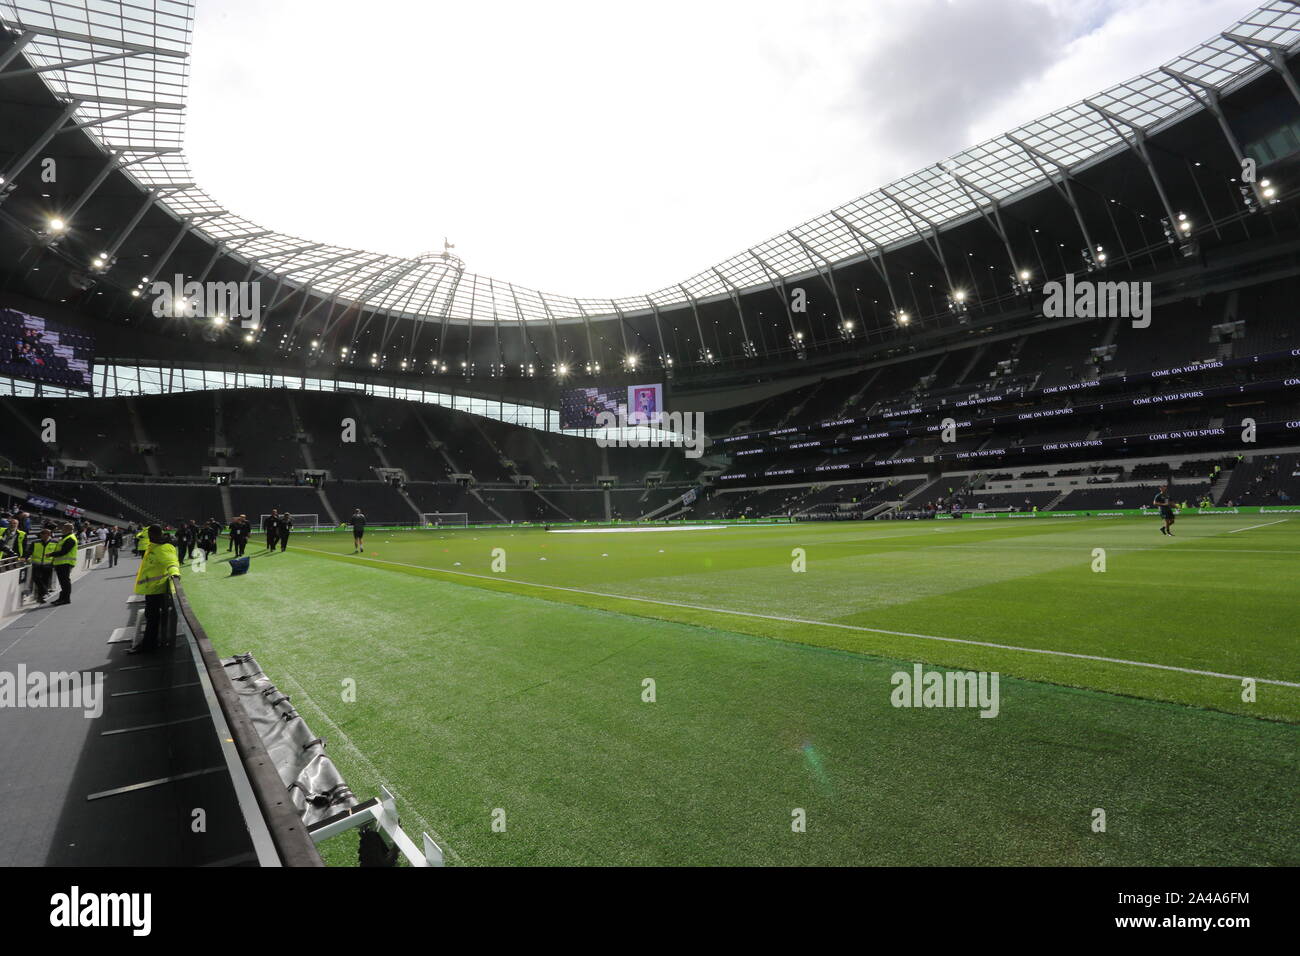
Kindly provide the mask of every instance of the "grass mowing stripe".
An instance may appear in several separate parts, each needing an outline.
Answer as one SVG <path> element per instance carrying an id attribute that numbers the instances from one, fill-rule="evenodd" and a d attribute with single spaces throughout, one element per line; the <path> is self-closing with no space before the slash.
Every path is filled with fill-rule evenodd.
<path id="1" fill-rule="evenodd" d="M 375 564 L 409 568 L 441 574 L 507 583 L 523 587 L 585 595 L 602 598 L 765 620 L 783 623 L 824 627 L 1024 653 L 1029 653 L 1146 668 L 1238 681 L 1251 679 L 1259 683 L 1300 689 L 1300 683 L 1270 678 L 1260 678 L 1140 661 L 1086 654 L 916 633 L 863 626 L 711 607 L 522 581 L 495 575 L 485 575 L 352 555 L 344 556 L 316 549 L 300 548 L 296 550 L 322 555 L 337 560 L 353 556 Z"/>

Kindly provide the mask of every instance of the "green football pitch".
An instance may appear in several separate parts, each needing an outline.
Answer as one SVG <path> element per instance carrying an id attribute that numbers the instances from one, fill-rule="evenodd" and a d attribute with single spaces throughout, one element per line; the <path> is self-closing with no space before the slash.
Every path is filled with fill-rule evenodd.
<path id="1" fill-rule="evenodd" d="M 1154 519 L 1061 519 L 793 524 L 608 534 L 489 529 L 371 532 L 357 556 L 349 532 L 296 534 L 286 554 L 251 553 L 250 573 L 229 578 L 220 562 L 183 576 L 193 606 L 222 656 L 251 651 L 314 729 L 358 796 L 393 791 L 407 832 L 428 831 L 458 864 L 718 864 L 1223 865 L 1300 863 L 1300 640 L 1300 519 L 1262 516 L 1185 517 L 1167 539 Z M 998 673 L 997 708 L 908 706 L 899 685 L 922 670 Z M 327 860 L 346 864 L 349 854 L 326 843 Z"/>

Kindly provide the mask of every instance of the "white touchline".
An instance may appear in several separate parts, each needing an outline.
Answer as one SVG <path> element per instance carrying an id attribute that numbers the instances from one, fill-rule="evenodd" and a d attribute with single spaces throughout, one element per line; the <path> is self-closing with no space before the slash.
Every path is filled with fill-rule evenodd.
<path id="1" fill-rule="evenodd" d="M 729 526 L 719 525 L 693 525 L 689 526 L 622 527 L 589 528 L 573 529 L 547 529 L 547 533 L 564 534 L 628 533 L 696 531 L 721 530 Z"/>
<path id="2" fill-rule="evenodd" d="M 1021 652 L 1126 665 L 1235 680 L 1251 679 L 1259 683 L 1296 688 L 1300 688 L 1300 683 L 1268 678 L 1258 678 L 1161 664 L 1070 652 L 1026 647 L 973 640 L 897 631 L 863 626 L 773 615 L 681 603 L 503 578 L 498 575 L 486 575 L 363 557 L 376 563 L 514 584 L 529 587 L 654 605 L 790 623 L 824 627 Z M 299 547 L 297 551 L 334 556 L 335 552 Z"/>
<path id="3" fill-rule="evenodd" d="M 1256 529 L 1273 525 L 1287 521 L 1287 517 L 1273 521 L 1253 526 L 1231 530 L 1227 532 L 1229 534 Z"/>
<path id="4" fill-rule="evenodd" d="M 391 784 L 387 781 L 379 770 L 351 740 L 344 730 L 334 722 L 320 705 L 315 702 L 300 683 L 290 675 L 286 674 L 284 679 L 297 687 L 295 694 L 307 702 L 342 741 L 344 745 L 359 762 L 363 764 L 377 782 L 397 798 L 403 800 L 410 808 L 410 812 L 423 831 L 429 833 L 436 841 L 446 854 L 459 863 L 464 862 L 461 858 L 415 809 L 413 804 L 408 800 Z"/>
<path id="5" fill-rule="evenodd" d="M 1209 553 L 1232 554 L 1272 554 L 1289 555 L 1300 554 L 1300 550 L 1290 549 L 1231 549 L 1180 547 L 1123 547 L 1107 546 L 1106 551 L 1125 552 L 1159 552 L 1163 554 L 1194 554 Z M 1077 553 L 1081 550 L 1087 551 L 1087 548 L 1058 546 L 1040 546 L 1020 545 L 1009 541 L 1005 547 L 999 547 L 995 542 L 988 545 L 934 545 L 934 549 L 947 550 L 970 550 L 994 553 L 1001 553 L 1008 550 L 1023 551 L 1060 551 Z"/>

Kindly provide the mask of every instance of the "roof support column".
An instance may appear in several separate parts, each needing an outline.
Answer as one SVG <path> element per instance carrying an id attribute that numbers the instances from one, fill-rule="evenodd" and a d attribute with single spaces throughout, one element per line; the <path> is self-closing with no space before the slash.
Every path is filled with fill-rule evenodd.
<path id="1" fill-rule="evenodd" d="M 714 273 L 727 289 L 730 297 L 736 309 L 742 333 L 742 346 L 747 350 L 751 348 L 753 344 L 748 333 L 741 303 L 739 290 L 730 282 L 724 276 L 718 268 L 712 268 Z"/>
<path id="2" fill-rule="evenodd" d="M 700 357 L 701 361 L 708 361 L 707 357 L 710 353 L 704 340 L 700 318 L 695 300 L 685 288 L 684 286 L 679 284 L 678 287 L 689 303 L 692 311 L 697 329 L 697 334 L 700 345 Z"/>
<path id="3" fill-rule="evenodd" d="M 1145 166 L 1148 172 L 1165 213 L 1171 230 L 1177 230 L 1177 215 L 1170 202 L 1167 193 L 1149 152 L 1145 130 L 1085 98 L 1084 104 L 1104 118 L 1112 129 L 1125 143 L 1129 145 Z M 1120 129 L 1121 125 L 1127 127 L 1132 133 L 1132 140 Z"/>
<path id="4" fill-rule="evenodd" d="M 1020 282 L 1023 267 L 1017 260 L 1001 215 L 1001 204 L 997 199 L 977 185 L 947 167 L 939 166 L 943 173 L 953 180 L 963 191 L 967 198 L 1000 240 L 1007 255 L 1013 282 Z M 988 204 L 991 214 L 981 204 L 976 201 L 972 193 L 978 193 Z"/>
<path id="5" fill-rule="evenodd" d="M 930 220 L 900 200 L 885 188 L 879 191 L 894 203 L 904 214 L 908 218 L 909 223 L 926 246 L 939 262 L 944 273 L 949 296 L 953 289 L 953 283 L 939 239 L 939 232 L 937 226 Z M 917 226 L 913 217 L 926 225 L 931 233 L 931 238 L 927 237 L 922 229 Z"/>
<path id="6" fill-rule="evenodd" d="M 870 265 L 885 284 L 889 297 L 893 316 L 897 317 L 900 311 L 892 284 L 884 260 L 884 250 L 878 243 L 850 221 L 836 211 L 832 211 L 831 215 L 844 225 L 854 237 Z M 874 251 L 867 250 L 868 242 Z"/>
<path id="7" fill-rule="evenodd" d="M 1096 246 L 1093 242 L 1079 206 L 1075 198 L 1071 184 L 1071 176 L 1067 168 L 1050 157 L 1010 134 L 1006 134 L 1006 138 L 1021 149 L 1031 160 L 1066 203 L 1073 213 L 1090 258 L 1095 255 Z M 1056 168 L 1058 174 L 1054 175 L 1043 166 L 1045 161 Z"/>
<path id="8" fill-rule="evenodd" d="M 158 188 L 149 190 L 144 202 L 107 249 L 109 262 L 115 258 L 121 247 L 133 232 L 143 218 L 156 201 L 160 193 Z"/>
<path id="9" fill-rule="evenodd" d="M 846 318 L 843 311 L 839 294 L 834 281 L 832 266 L 827 259 L 791 231 L 786 232 L 804 251 L 810 262 L 826 284 L 832 296 L 835 306 L 841 330 L 845 328 Z M 822 266 L 819 262 L 825 266 L 824 271 Z"/>
<path id="10" fill-rule="evenodd" d="M 1276 73 L 1283 80 L 1296 102 L 1300 106 L 1300 88 L 1286 61 L 1287 47 L 1273 42 L 1244 37 L 1226 32 L 1221 34 L 1223 38 L 1241 47 Z M 1268 52 L 1260 53 L 1260 49 Z"/>
<path id="11" fill-rule="evenodd" d="M 81 103 L 79 99 L 72 99 L 59 116 L 37 139 L 29 149 L 12 164 L 0 174 L 0 186 L 7 186 L 13 183 L 16 178 L 31 162 L 59 131 L 66 121 L 70 118 Z M 4 190 L 0 188 L 0 198 L 4 195 Z"/>
<path id="12" fill-rule="evenodd" d="M 1247 158 L 1238 138 L 1232 128 L 1222 107 L 1219 91 L 1214 87 L 1167 67 L 1160 67 L 1162 72 L 1178 81 L 1190 95 L 1203 105 L 1216 119 L 1227 143 L 1235 158 L 1239 167 L 1244 169 Z M 1263 205 L 1263 198 L 1257 181 L 1250 184 L 1258 201 Z"/>
<path id="13" fill-rule="evenodd" d="M 784 282 L 777 271 L 772 268 L 768 263 L 751 248 L 746 251 L 760 264 L 768 278 L 769 283 L 780 300 L 786 313 L 790 328 L 790 334 L 792 338 L 798 334 L 791 309 L 791 305 L 785 287 Z"/>

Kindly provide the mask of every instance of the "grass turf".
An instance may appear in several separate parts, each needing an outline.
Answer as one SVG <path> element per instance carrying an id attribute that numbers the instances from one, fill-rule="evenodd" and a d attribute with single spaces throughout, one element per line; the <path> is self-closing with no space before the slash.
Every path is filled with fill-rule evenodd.
<path id="1" fill-rule="evenodd" d="M 185 573 L 191 600 L 222 654 L 252 650 L 320 735 L 358 794 L 393 789 L 409 830 L 427 829 L 452 851 L 451 861 L 475 864 L 666 863 L 1270 864 L 1298 862 L 1295 787 L 1300 728 L 1300 678 L 1294 624 L 1300 520 L 1237 531 L 1270 518 L 1187 517 L 1171 541 L 1151 521 L 1060 519 L 773 526 L 673 533 L 567 534 L 508 530 L 372 533 L 365 556 L 351 556 L 351 534 L 296 535 L 289 553 L 256 557 L 249 576 Z M 894 708 L 890 676 L 915 662 L 1002 673 L 1000 714 L 986 720 L 973 710 Z M 1255 702 L 1243 701 L 1241 676 L 1261 679 Z M 790 828 L 794 809 L 807 811 L 807 833 Z M 1073 657 L 1069 654 L 1163 665 L 1173 670 Z M 1090 828 L 1095 807 L 1108 815 L 1104 834 Z M 656 702 L 642 702 L 644 678 L 655 680 Z M 807 571 L 792 571 L 794 548 L 806 552 Z M 1105 548 L 1106 572 L 1093 572 L 1095 548 Z M 356 703 L 341 699 L 347 679 L 357 681 Z M 504 549 L 505 571 L 493 572 L 494 548 Z M 492 830 L 493 811 L 504 810 L 505 832 Z"/>

